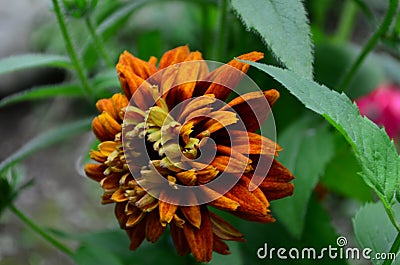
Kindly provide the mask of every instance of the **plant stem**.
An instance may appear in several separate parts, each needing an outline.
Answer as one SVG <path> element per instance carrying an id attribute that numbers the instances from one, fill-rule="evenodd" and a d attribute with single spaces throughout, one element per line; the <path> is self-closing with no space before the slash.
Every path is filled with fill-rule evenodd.
<path id="1" fill-rule="evenodd" d="M 348 40 L 353 30 L 354 22 L 356 17 L 357 11 L 357 7 L 353 0 L 347 0 L 344 5 L 343 10 L 336 33 L 335 38 L 336 41 L 340 42 L 344 42 Z"/>
<path id="2" fill-rule="evenodd" d="M 85 18 L 85 22 L 90 34 L 93 39 L 95 45 L 98 51 L 102 57 L 107 66 L 111 68 L 113 67 L 112 61 L 110 59 L 106 50 L 103 45 L 103 42 L 100 36 L 100 35 L 97 34 L 92 21 L 89 15 L 88 14 Z"/>
<path id="3" fill-rule="evenodd" d="M 399 251 L 400 247 L 400 233 L 398 233 L 394 242 L 389 252 L 391 253 L 395 253 L 395 254 Z M 388 265 L 393 264 L 391 263 L 395 260 L 387 259 L 381 264 L 384 265 Z"/>
<path id="4" fill-rule="evenodd" d="M 64 253 L 71 257 L 74 255 L 74 252 L 62 243 L 53 237 L 40 227 L 31 220 L 13 205 L 11 204 L 8 208 L 20 219 L 30 228 L 41 236 L 51 244 Z"/>
<path id="5" fill-rule="evenodd" d="M 398 0 L 390 0 L 389 7 L 386 15 L 378 29 L 371 37 L 366 44 L 354 63 L 353 64 L 350 69 L 342 80 L 339 86 L 339 91 L 344 91 L 362 63 L 368 54 L 375 46 L 381 37 L 387 32 L 396 13 L 397 6 L 398 4 Z"/>
<path id="6" fill-rule="evenodd" d="M 219 11 L 219 20 L 218 31 L 216 49 L 215 56 L 218 60 L 222 60 L 226 58 L 224 58 L 225 53 L 226 35 L 226 29 L 227 9 L 227 0 L 220 0 Z"/>
<path id="7" fill-rule="evenodd" d="M 52 0 L 54 8 L 57 18 L 60 29 L 66 46 L 67 51 L 77 73 L 81 83 L 84 91 L 87 95 L 87 96 L 91 96 L 93 92 L 86 75 L 82 63 L 81 63 L 75 50 L 72 43 L 71 38 L 67 29 L 66 23 L 59 4 L 58 0 Z"/>

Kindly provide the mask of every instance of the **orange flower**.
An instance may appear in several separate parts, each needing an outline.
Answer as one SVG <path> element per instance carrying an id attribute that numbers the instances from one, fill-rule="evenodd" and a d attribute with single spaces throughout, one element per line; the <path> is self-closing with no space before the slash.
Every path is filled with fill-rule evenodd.
<path id="1" fill-rule="evenodd" d="M 275 142 L 254 132 L 267 117 L 270 108 L 280 96 L 277 90 L 247 93 L 224 104 L 231 91 L 230 87 L 236 87 L 250 65 L 234 60 L 210 72 L 200 52 L 190 52 L 186 45 L 166 52 L 156 67 L 157 58 L 152 57 L 147 63 L 127 52 L 122 54 L 116 68 L 124 94 L 115 94 L 109 99 L 100 99 L 96 105 L 101 114 L 94 118 L 92 125 L 95 135 L 101 142 L 96 150 L 91 150 L 91 158 L 99 163 L 85 165 L 86 174 L 100 184 L 104 190 L 102 203 L 115 203 L 115 214 L 122 229 L 125 229 L 131 240 L 130 248 L 134 250 L 146 239 L 151 242 L 156 242 L 168 224 L 174 244 L 179 255 L 192 253 L 198 262 L 210 262 L 213 251 L 223 254 L 231 253 L 224 240 L 244 241 L 244 235 L 209 209 L 213 207 L 227 211 L 245 220 L 266 223 L 274 221 L 269 209 L 270 201 L 291 195 L 293 191 L 292 174 L 274 158 L 281 149 Z M 252 52 L 238 57 L 245 60 L 256 61 L 264 57 L 260 52 Z M 267 169 L 257 170 L 267 164 Z"/>

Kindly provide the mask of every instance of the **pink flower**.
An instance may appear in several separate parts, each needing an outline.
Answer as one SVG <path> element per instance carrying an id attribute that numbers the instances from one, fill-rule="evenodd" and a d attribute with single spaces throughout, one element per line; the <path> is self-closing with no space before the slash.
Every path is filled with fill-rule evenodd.
<path id="1" fill-rule="evenodd" d="M 387 133 L 391 138 L 395 138 L 400 136 L 400 87 L 396 85 L 392 84 L 382 84 L 369 94 L 365 96 L 358 98 L 356 102 L 359 108 L 361 114 L 366 116 L 373 121 L 378 125 L 384 127 Z"/>

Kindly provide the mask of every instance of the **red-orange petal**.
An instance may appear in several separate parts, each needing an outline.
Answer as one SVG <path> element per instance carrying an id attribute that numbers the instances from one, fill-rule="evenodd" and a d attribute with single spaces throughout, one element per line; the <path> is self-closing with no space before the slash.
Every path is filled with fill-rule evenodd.
<path id="1" fill-rule="evenodd" d="M 246 186 L 241 179 L 234 187 L 225 194 L 225 196 L 233 200 L 238 202 L 240 205 L 237 210 L 238 211 L 250 215 L 263 216 L 267 215 L 268 211 L 268 205 L 266 205 L 261 201 L 253 194 L 249 191 L 247 186 Z"/>
<path id="2" fill-rule="evenodd" d="M 190 249 L 193 255 L 198 262 L 208 262 L 212 259 L 213 241 L 213 236 L 212 227 L 208 211 L 206 207 L 201 207 L 201 215 L 202 223 L 200 229 L 195 228 L 190 224 L 185 223 L 183 230 Z"/>
<path id="3" fill-rule="evenodd" d="M 190 253 L 190 249 L 182 228 L 172 224 L 170 227 L 171 234 L 175 248 L 177 251 L 178 255 L 182 256 Z"/>
<path id="4" fill-rule="evenodd" d="M 135 250 L 138 248 L 145 238 L 145 233 L 146 219 L 144 219 L 135 226 L 131 228 L 126 230 L 130 238 L 131 242 L 129 247 L 131 250 Z"/>
<path id="5" fill-rule="evenodd" d="M 149 213 L 147 218 L 145 235 L 147 240 L 153 243 L 156 242 L 163 232 L 165 228 L 165 227 L 161 225 L 158 211 L 153 211 Z"/>
<path id="6" fill-rule="evenodd" d="M 232 253 L 229 250 L 229 249 L 228 245 L 215 235 L 214 234 L 213 241 L 213 251 L 214 251 L 222 255 L 227 255 Z"/>
<path id="7" fill-rule="evenodd" d="M 200 228 L 201 224 L 201 217 L 200 206 L 198 205 L 195 205 L 191 206 L 180 206 L 180 208 L 186 220 L 190 222 L 194 227 L 199 228 Z"/>
<path id="8" fill-rule="evenodd" d="M 84 168 L 86 175 L 90 178 L 98 182 L 99 182 L 104 178 L 106 177 L 103 172 L 107 167 L 106 165 L 102 164 L 86 164 Z"/>
<path id="9" fill-rule="evenodd" d="M 261 91 L 250 92 L 235 98 L 220 110 L 225 110 L 231 108 L 236 112 L 237 112 L 245 126 L 247 131 L 252 132 L 256 131 L 265 121 L 270 113 L 272 105 L 276 102 L 280 95 L 278 91 L 274 89 L 265 91 L 261 92 Z"/>
<path id="10" fill-rule="evenodd" d="M 190 51 L 187 45 L 183 46 L 180 46 L 164 53 L 160 60 L 159 67 L 159 69 L 162 69 L 171 65 L 183 62 L 187 57 L 189 55 Z"/>
<path id="11" fill-rule="evenodd" d="M 173 204 L 163 201 L 163 196 L 166 196 L 165 192 L 160 194 L 159 203 L 159 211 L 160 221 L 163 226 L 165 226 L 169 223 L 170 223 L 174 216 L 178 208 L 178 205 Z"/>
<path id="12" fill-rule="evenodd" d="M 205 82 L 196 87 L 197 93 L 201 93 L 201 90 L 203 90 L 204 94 L 214 94 L 216 98 L 224 101 L 229 95 L 233 89 L 235 89 L 247 71 L 250 66 L 235 59 L 209 73 L 211 74 L 205 79 L 209 82 Z M 258 61 L 264 57 L 263 53 L 257 52 L 249 52 L 251 53 L 244 54 L 238 57 L 240 59 L 252 61 Z M 206 85 L 211 84 L 207 87 L 203 87 Z"/>
<path id="13" fill-rule="evenodd" d="M 244 236 L 243 234 L 242 234 L 230 224 L 226 221 L 214 213 L 210 212 L 210 217 L 212 224 L 214 234 L 218 236 L 220 239 L 244 242 L 245 241 Z"/>
<path id="14" fill-rule="evenodd" d="M 197 81 L 203 79 L 207 72 L 207 65 L 203 59 L 201 53 L 196 51 L 197 52 L 191 52 L 186 58 L 183 63 L 179 65 L 177 70 L 174 75 L 173 82 L 171 85 L 171 89 L 168 90 L 168 94 L 166 96 L 166 102 L 170 109 L 171 109 L 176 105 L 181 102 L 192 97 L 194 89 L 196 85 Z"/>

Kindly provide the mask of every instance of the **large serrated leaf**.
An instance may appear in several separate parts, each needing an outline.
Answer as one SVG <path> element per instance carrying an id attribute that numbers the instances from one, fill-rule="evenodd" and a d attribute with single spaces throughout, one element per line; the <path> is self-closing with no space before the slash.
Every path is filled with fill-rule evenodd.
<path id="1" fill-rule="evenodd" d="M 272 51 L 278 58 L 283 63 L 290 69 L 302 76 L 312 79 L 313 73 L 313 68 L 312 64 L 313 60 L 312 44 L 310 38 L 310 30 L 305 10 L 301 0 L 290 0 L 286 1 L 276 0 L 254 0 L 250 1 L 244 0 L 232 0 L 232 5 L 247 27 L 258 32 L 264 41 L 268 44 Z"/>
<path id="2" fill-rule="evenodd" d="M 340 94 L 314 82 L 298 75 L 295 72 L 263 64 L 245 61 L 248 63 L 269 74 L 281 83 L 308 108 L 321 115 L 327 119 L 338 131 L 342 133 L 353 148 L 357 158 L 361 165 L 363 180 L 384 200 L 389 204 L 393 202 L 395 198 L 396 189 L 400 180 L 400 158 L 393 143 L 383 129 L 381 129 L 375 124 L 367 118 L 360 115 L 357 107 L 344 93 Z"/>
<path id="3" fill-rule="evenodd" d="M 68 123 L 43 133 L 28 142 L 18 150 L 6 159 L 0 163 L 0 172 L 1 172 L 35 152 L 41 149 L 66 139 L 83 132 L 89 130 L 92 118 L 84 119 Z"/>
<path id="4" fill-rule="evenodd" d="M 296 177 L 293 182 L 295 186 L 295 191 L 292 197 L 272 202 L 273 212 L 279 222 L 284 224 L 293 237 L 300 238 L 302 234 L 304 226 L 307 207 L 311 194 L 326 166 L 334 154 L 333 137 L 332 133 L 328 131 L 326 126 L 314 128 L 312 126 L 312 120 L 303 118 L 290 126 L 280 135 L 278 141 L 285 151 L 280 153 L 279 160 L 289 168 Z"/>
<path id="5" fill-rule="evenodd" d="M 391 252 L 391 248 L 398 233 L 392 224 L 389 218 L 386 214 L 383 204 L 379 202 L 377 203 L 370 203 L 365 205 L 358 211 L 353 220 L 354 231 L 358 241 L 362 248 L 370 248 L 372 251 L 370 255 L 371 261 L 375 264 L 382 264 L 384 260 L 375 259 L 375 255 L 378 253 L 384 253 L 385 255 Z M 400 204 L 395 204 L 392 208 L 395 214 L 400 215 Z M 392 264 L 400 264 L 400 262 L 397 258 Z"/>
<path id="6" fill-rule="evenodd" d="M 4 74 L 10 72 L 18 70 L 33 68 L 38 67 L 50 67 L 71 68 L 72 66 L 69 58 L 65 56 L 58 55 L 40 54 L 24 54 L 22 55 L 11 56 L 0 60 L 0 74 Z"/>
<path id="7" fill-rule="evenodd" d="M 0 108 L 8 105 L 24 101 L 35 100 L 49 98 L 58 96 L 62 96 L 75 97 L 84 96 L 83 90 L 81 88 L 78 84 L 72 84 L 63 84 L 51 85 L 39 87 L 34 88 L 13 94 L 4 98 L 0 100 Z"/>

